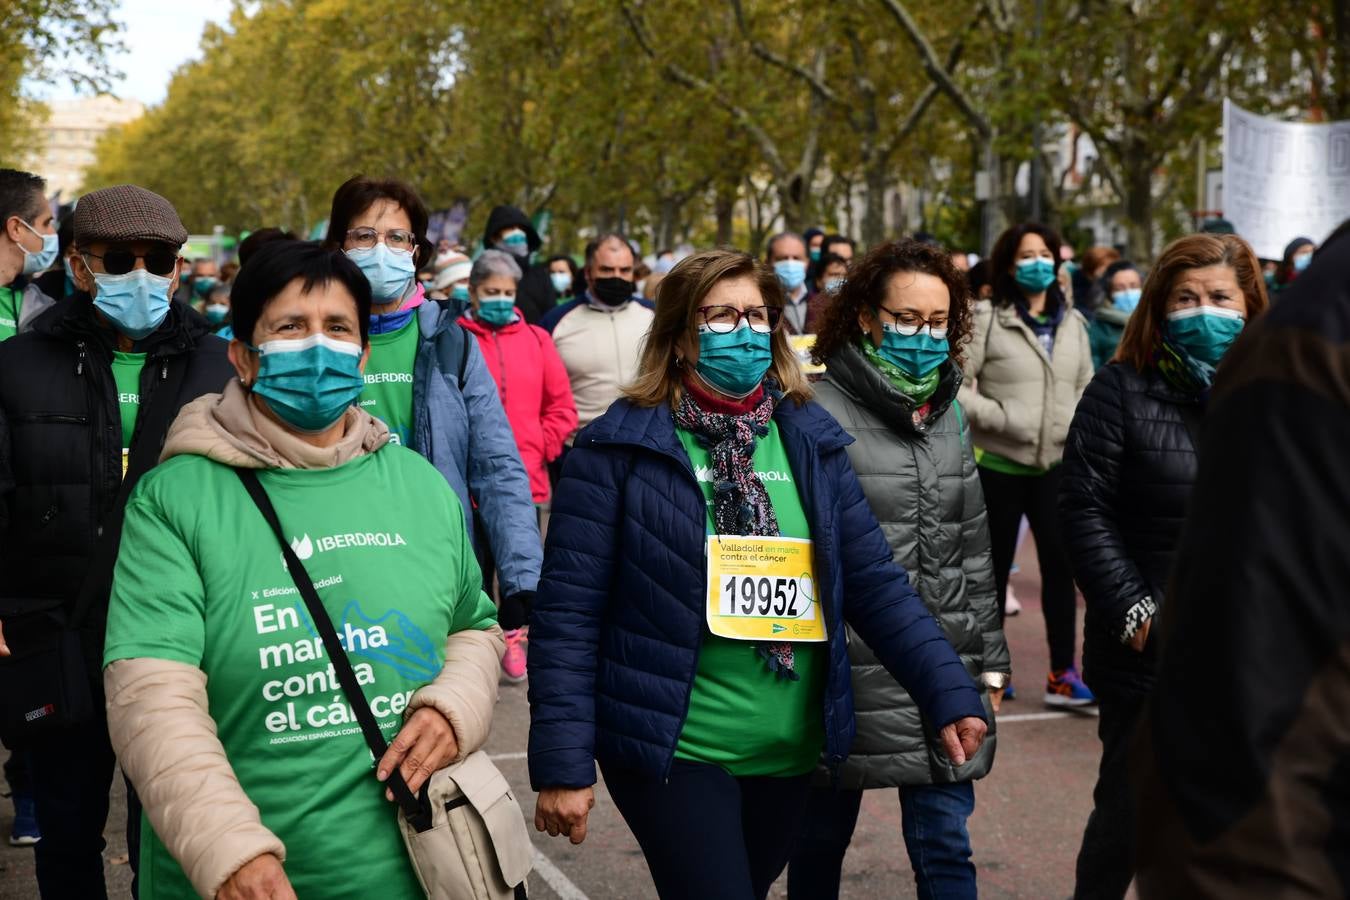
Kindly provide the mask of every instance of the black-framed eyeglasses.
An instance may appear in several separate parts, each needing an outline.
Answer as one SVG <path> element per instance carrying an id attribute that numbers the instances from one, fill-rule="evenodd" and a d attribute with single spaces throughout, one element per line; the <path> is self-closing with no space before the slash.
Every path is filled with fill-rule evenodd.
<path id="1" fill-rule="evenodd" d="M 760 333 L 771 333 L 777 330 L 782 321 L 782 307 L 766 306 L 751 307 L 741 311 L 735 307 L 722 305 L 713 305 L 698 308 L 702 324 L 715 333 L 725 334 L 736 330 L 741 320 L 745 320 L 751 330 Z"/>
<path id="2" fill-rule="evenodd" d="M 384 236 L 384 242 L 390 249 L 411 252 L 416 246 L 416 238 L 411 232 L 401 229 L 393 229 L 381 232 L 369 227 L 350 228 L 346 233 L 346 239 L 352 249 L 366 249 L 373 248 L 378 242 L 380 236 Z"/>
<path id="3" fill-rule="evenodd" d="M 176 252 L 168 249 L 155 249 L 143 254 L 137 254 L 129 250 L 121 249 L 113 249 L 101 255 L 85 252 L 84 256 L 102 260 L 105 273 L 113 275 L 127 274 L 135 268 L 137 259 L 144 260 L 146 270 L 155 275 L 168 276 L 178 269 L 179 257 Z"/>
<path id="4" fill-rule="evenodd" d="M 936 313 L 929 317 L 925 317 L 911 310 L 904 310 L 896 312 L 877 306 L 878 313 L 883 313 L 889 316 L 897 332 L 906 336 L 913 336 L 926 326 L 930 329 L 930 334 L 934 339 L 941 340 L 946 337 L 949 324 L 949 317 L 947 313 Z"/>

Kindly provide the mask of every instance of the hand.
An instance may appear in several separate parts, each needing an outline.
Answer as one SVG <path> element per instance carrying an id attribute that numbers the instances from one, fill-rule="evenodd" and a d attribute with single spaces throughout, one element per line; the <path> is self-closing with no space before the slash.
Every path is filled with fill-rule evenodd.
<path id="1" fill-rule="evenodd" d="M 547 831 L 550 836 L 566 835 L 574 845 L 582 844 L 586 836 L 588 815 L 595 802 L 593 788 L 588 787 L 580 789 L 564 788 L 546 788 L 538 795 L 535 816 L 535 826 L 538 831 Z"/>
<path id="2" fill-rule="evenodd" d="M 1137 652 L 1142 653 L 1146 646 L 1149 634 L 1151 630 L 1152 616 L 1143 622 L 1129 640 L 1128 645 Z"/>
<path id="3" fill-rule="evenodd" d="M 437 710 L 431 707 L 421 707 L 411 715 L 379 762 L 377 776 L 379 781 L 384 782 L 397 767 L 411 792 L 415 795 L 432 774 L 454 761 L 459 751 L 456 735 L 449 721 Z M 386 799 L 394 800 L 392 791 L 386 789 Z"/>
<path id="4" fill-rule="evenodd" d="M 988 727 L 982 719 L 975 717 L 965 717 L 942 728 L 939 734 L 939 738 L 947 755 L 954 765 L 959 767 L 978 751 L 983 742 Z"/>
<path id="5" fill-rule="evenodd" d="M 990 691 L 989 695 L 993 712 L 998 713 L 1001 709 L 1001 703 L 1004 697 L 1006 688 L 998 688 L 1000 689 Z"/>
<path id="6" fill-rule="evenodd" d="M 11 655 L 11 652 L 4 638 L 3 627 L 3 622 L 0 620 L 0 657 Z"/>
<path id="7" fill-rule="evenodd" d="M 217 893 L 217 900 L 298 900 L 278 857 L 269 853 L 255 858 L 236 871 L 221 887 Z"/>

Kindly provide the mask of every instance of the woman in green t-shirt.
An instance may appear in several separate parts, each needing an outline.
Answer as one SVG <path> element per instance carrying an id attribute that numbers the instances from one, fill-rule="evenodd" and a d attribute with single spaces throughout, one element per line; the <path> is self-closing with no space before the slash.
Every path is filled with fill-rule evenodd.
<path id="1" fill-rule="evenodd" d="M 110 732 L 120 760 L 144 804 L 139 869 L 141 900 L 200 896 L 238 897 L 423 897 L 383 784 L 396 768 L 414 792 L 436 771 L 480 747 L 488 734 L 503 643 L 468 540 L 457 496 L 435 469 L 415 452 L 389 443 L 388 428 L 352 404 L 362 388 L 371 298 L 368 282 L 344 254 L 307 243 L 279 241 L 261 248 L 239 275 L 231 296 L 236 336 L 228 349 L 239 378 L 184 408 L 169 433 L 160 465 L 142 480 L 128 503 L 109 615 L 105 655 Z M 374 761 L 266 521 L 236 476 L 233 468 L 255 469 L 326 608 L 391 750 Z"/>

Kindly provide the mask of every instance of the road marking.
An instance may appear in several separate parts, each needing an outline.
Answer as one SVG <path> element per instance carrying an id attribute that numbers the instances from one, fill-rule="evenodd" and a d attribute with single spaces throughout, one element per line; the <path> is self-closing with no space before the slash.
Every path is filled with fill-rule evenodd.
<path id="1" fill-rule="evenodd" d="M 583 892 L 547 857 L 538 848 L 534 848 L 534 870 L 562 900 L 588 900 L 587 895 Z"/>
<path id="2" fill-rule="evenodd" d="M 529 756 L 527 752 L 515 752 L 511 753 L 494 754 L 489 757 L 492 761 L 508 761 L 525 759 Z"/>
<path id="3" fill-rule="evenodd" d="M 1041 721 L 1073 717 L 1077 714 L 1060 711 L 1049 711 L 1047 712 L 1009 715 L 996 715 L 996 722 L 1000 723 L 1006 723 L 1026 721 Z"/>

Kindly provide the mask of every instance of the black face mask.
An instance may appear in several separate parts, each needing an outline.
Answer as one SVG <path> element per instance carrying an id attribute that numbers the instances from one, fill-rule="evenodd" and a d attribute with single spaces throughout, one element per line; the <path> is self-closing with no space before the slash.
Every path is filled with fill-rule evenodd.
<path id="1" fill-rule="evenodd" d="M 590 293 L 602 304 L 609 307 L 618 307 L 629 301 L 634 293 L 634 283 L 627 279 L 616 277 L 594 279 Z"/>

